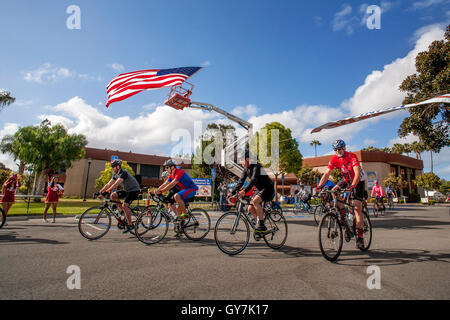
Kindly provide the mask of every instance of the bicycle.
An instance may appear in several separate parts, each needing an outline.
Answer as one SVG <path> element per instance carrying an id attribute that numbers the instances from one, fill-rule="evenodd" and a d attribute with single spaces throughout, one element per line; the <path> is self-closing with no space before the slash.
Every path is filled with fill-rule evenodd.
<path id="1" fill-rule="evenodd" d="M 296 211 L 296 213 L 300 213 L 304 211 L 305 212 L 309 214 L 312 214 L 312 207 L 303 201 L 301 200 L 298 201 L 297 200 L 294 206 L 294 211 Z"/>
<path id="2" fill-rule="evenodd" d="M 82 236 L 89 240 L 97 240 L 103 237 L 110 230 L 112 222 L 111 217 L 112 215 L 117 221 L 117 227 L 121 230 L 127 226 L 127 221 L 124 215 L 124 212 L 117 207 L 122 202 L 110 199 L 109 196 L 104 196 L 97 193 L 93 196 L 99 200 L 103 200 L 104 202 L 102 206 L 98 206 L 87 209 L 80 217 L 78 223 L 78 229 Z M 135 206 L 129 207 L 133 216 L 137 217 L 142 211 L 144 212 L 150 208 Z M 134 228 L 129 233 L 135 234 Z"/>
<path id="3" fill-rule="evenodd" d="M 383 215 L 384 211 L 385 211 L 385 207 L 383 206 L 382 205 L 379 201 L 380 198 L 378 197 L 376 197 L 375 200 L 373 207 L 374 216 L 376 217 L 379 215 L 377 214 Z"/>
<path id="4" fill-rule="evenodd" d="M 140 213 L 135 222 L 135 231 L 137 239 L 147 245 L 158 243 L 166 236 L 170 223 L 174 224 L 174 230 L 178 233 L 184 233 L 188 239 L 195 241 L 201 240 L 209 233 L 211 225 L 211 220 L 208 214 L 205 210 L 198 208 L 191 209 L 189 206 L 189 200 L 185 203 L 187 218 L 181 221 L 177 219 L 177 215 L 171 210 L 166 208 L 163 204 L 169 204 L 168 200 L 163 195 L 151 195 L 152 199 L 156 202 L 156 206 L 151 208 L 148 210 Z"/>
<path id="5" fill-rule="evenodd" d="M 325 189 L 318 194 L 316 198 L 320 199 L 319 204 L 315 207 L 314 214 L 314 218 L 316 225 L 319 225 L 322 216 L 330 210 L 331 203 L 329 199 L 329 196 Z"/>
<path id="6" fill-rule="evenodd" d="M 357 233 L 356 226 L 356 220 L 354 217 L 353 193 L 346 199 L 343 199 L 337 196 L 333 199 L 334 206 L 330 208 L 330 211 L 323 216 L 320 222 L 318 236 L 320 249 L 323 257 L 329 261 L 333 262 L 337 260 L 342 250 L 343 240 L 345 237 L 346 242 L 350 242 L 352 238 L 356 238 Z M 367 211 L 363 209 L 363 218 L 364 226 L 363 228 L 365 244 L 361 251 L 367 251 L 370 247 L 372 240 L 372 225 Z M 337 206 L 338 202 L 342 203 L 348 211 L 345 215 L 341 213 Z M 325 191 L 329 193 L 336 193 L 339 191 Z M 344 228 L 345 235 L 342 233 Z"/>
<path id="7" fill-rule="evenodd" d="M 257 223 L 250 212 L 247 211 L 250 204 L 250 197 L 245 197 L 237 199 L 236 211 L 231 211 L 224 214 L 217 221 L 214 232 L 215 241 L 219 249 L 224 253 L 230 255 L 236 255 L 243 251 L 247 246 L 250 239 L 250 228 L 255 229 Z M 254 232 L 254 238 L 257 242 L 264 238 L 266 245 L 273 249 L 278 249 L 282 247 L 286 241 L 288 232 L 287 223 L 282 211 L 273 209 L 271 205 L 266 203 L 263 207 L 264 217 L 264 221 L 267 231 L 260 234 Z"/>
<path id="8" fill-rule="evenodd" d="M 387 203 L 389 210 L 391 210 L 392 211 L 394 207 L 393 197 L 392 195 L 388 195 L 387 198 Z"/>
<path id="9" fill-rule="evenodd" d="M 6 215 L 2 208 L 0 208 L 0 213 L 1 215 L 0 220 L 1 218 L 0 223 L 0 230 L 3 227 L 6 221 Z"/>

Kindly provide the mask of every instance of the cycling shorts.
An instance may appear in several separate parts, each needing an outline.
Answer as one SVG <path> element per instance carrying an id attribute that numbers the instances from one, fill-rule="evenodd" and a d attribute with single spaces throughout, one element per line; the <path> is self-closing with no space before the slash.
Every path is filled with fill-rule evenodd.
<path id="1" fill-rule="evenodd" d="M 268 202 L 272 201 L 274 197 L 274 193 L 272 189 L 263 189 L 259 191 L 255 191 L 254 195 L 257 196 L 257 195 L 261 197 L 261 198 L 264 202 Z"/>
<path id="2" fill-rule="evenodd" d="M 140 191 L 130 191 L 132 192 L 127 192 L 126 195 L 124 202 L 130 205 L 133 201 L 138 199 L 139 197 Z"/>
<path id="3" fill-rule="evenodd" d="M 364 197 L 365 184 L 364 181 L 360 181 L 355 187 L 353 190 L 353 195 L 355 200 L 363 201 Z M 350 184 L 345 181 L 346 180 L 341 180 L 337 185 L 341 188 L 345 188 L 350 187 Z"/>
<path id="4" fill-rule="evenodd" d="M 184 203 L 188 202 L 186 201 L 190 199 L 191 199 L 195 196 L 196 192 L 196 190 L 192 188 L 188 188 L 190 189 L 184 189 L 178 192 L 177 194 L 180 195 L 180 196 Z"/>

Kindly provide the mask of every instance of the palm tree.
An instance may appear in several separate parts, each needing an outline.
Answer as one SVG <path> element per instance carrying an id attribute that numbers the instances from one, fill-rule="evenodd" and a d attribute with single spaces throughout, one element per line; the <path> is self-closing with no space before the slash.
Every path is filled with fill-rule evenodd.
<path id="1" fill-rule="evenodd" d="M 4 106 L 7 106 L 15 102 L 15 98 L 11 96 L 11 93 L 6 91 L 4 91 L 0 89 L 0 111 L 2 110 Z"/>
<path id="2" fill-rule="evenodd" d="M 418 141 L 414 141 L 411 145 L 411 149 L 416 153 L 416 159 L 420 159 L 421 161 L 421 153 L 425 151 L 425 147 L 424 144 Z"/>
<path id="3" fill-rule="evenodd" d="M 318 146 L 322 145 L 320 141 L 316 140 L 313 140 L 310 144 L 310 146 L 314 146 L 315 150 L 315 157 L 317 157 L 317 146 Z"/>

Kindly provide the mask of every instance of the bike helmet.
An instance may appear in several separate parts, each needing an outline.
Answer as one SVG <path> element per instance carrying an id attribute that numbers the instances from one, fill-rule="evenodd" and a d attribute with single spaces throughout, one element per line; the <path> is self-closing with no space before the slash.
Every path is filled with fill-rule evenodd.
<path id="1" fill-rule="evenodd" d="M 174 166 L 176 166 L 176 164 L 174 160 L 170 159 L 169 159 L 165 161 L 163 165 L 164 167 L 169 166 L 169 167 Z"/>
<path id="2" fill-rule="evenodd" d="M 169 176 L 169 173 L 166 171 L 165 170 L 162 174 L 162 178 L 165 179 Z"/>
<path id="3" fill-rule="evenodd" d="M 113 159 L 115 160 L 112 160 L 110 164 L 111 164 L 111 167 L 120 166 L 122 165 L 122 160 L 118 159 Z"/>
<path id="4" fill-rule="evenodd" d="M 344 148 L 346 145 L 344 141 L 340 139 L 339 139 L 335 141 L 334 141 L 332 145 L 332 146 L 334 150 L 338 148 Z"/>

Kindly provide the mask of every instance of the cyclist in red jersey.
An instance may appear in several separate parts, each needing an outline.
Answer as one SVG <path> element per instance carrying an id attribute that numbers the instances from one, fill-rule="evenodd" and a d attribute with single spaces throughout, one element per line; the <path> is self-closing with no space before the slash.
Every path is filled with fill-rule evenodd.
<path id="1" fill-rule="evenodd" d="M 355 196 L 354 199 L 354 209 L 356 217 L 357 238 L 356 245 L 358 249 L 364 249 L 363 228 L 362 200 L 364 196 L 365 182 L 364 184 L 365 177 L 358 160 L 355 154 L 346 151 L 344 140 L 336 140 L 333 144 L 333 148 L 336 154 L 330 159 L 327 170 L 322 177 L 319 183 L 318 188 L 320 189 L 322 186 L 328 179 L 333 169 L 337 167 L 345 178 L 337 184 L 333 189 L 350 187 Z M 345 210 L 343 204 L 338 203 L 338 206 L 341 211 Z"/>

